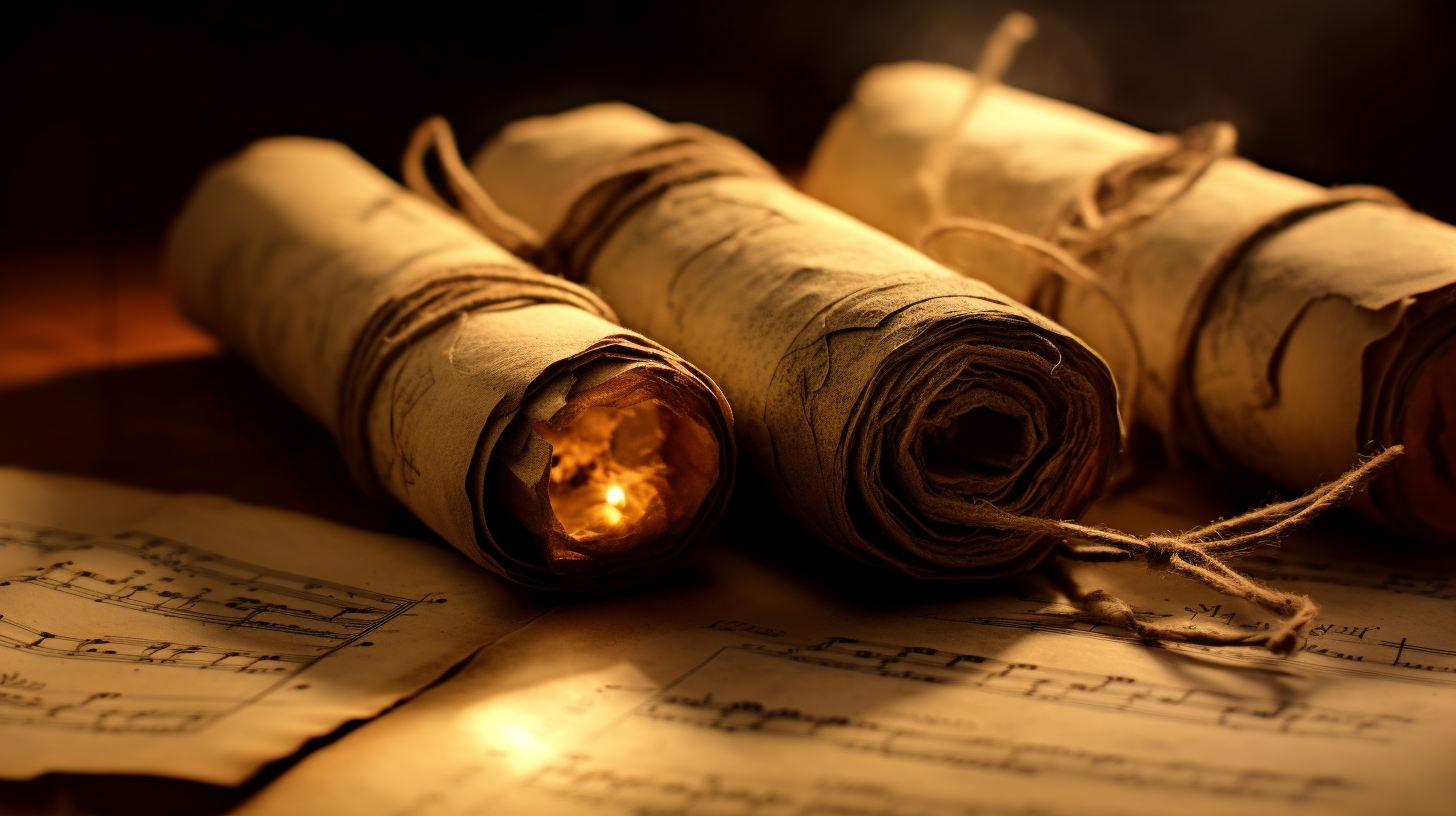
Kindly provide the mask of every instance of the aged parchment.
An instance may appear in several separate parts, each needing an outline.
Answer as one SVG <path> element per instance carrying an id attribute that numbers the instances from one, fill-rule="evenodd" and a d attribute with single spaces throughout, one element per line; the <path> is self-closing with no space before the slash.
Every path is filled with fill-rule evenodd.
<path id="1" fill-rule="evenodd" d="M 681 562 L 701 539 L 726 500 L 734 464 L 730 410 L 711 381 L 664 347 L 613 324 L 610 310 L 588 291 L 531 268 L 445 210 L 402 188 L 341 144 L 315 139 L 283 138 L 261 141 L 207 173 L 172 229 L 165 263 L 187 313 L 217 334 L 289 397 L 335 434 L 361 485 L 391 495 L 479 564 L 528 585 L 603 588 L 640 580 Z M 619 541 L 573 535 L 556 516 L 550 478 L 554 449 L 545 436 L 566 434 L 592 410 L 626 411 L 647 406 L 675 496 L 647 537 L 625 528 Z"/>
<path id="2" fill-rule="evenodd" d="M 474 650 L 529 620 L 542 609 L 509 584 L 471 567 L 460 555 L 422 542 L 361 531 L 294 513 L 243 505 L 220 497 L 155 493 L 88 480 L 0 468 L 0 778 L 23 779 L 50 772 L 145 774 L 233 785 L 350 720 L 370 717 L 430 683 Z"/>
<path id="3" fill-rule="evenodd" d="M 1440 539 L 1456 535 L 1455 435 L 1449 431 L 1456 343 L 1450 306 L 1456 281 L 1456 229 L 1390 203 L 1383 192 L 1362 187 L 1327 190 L 1227 155 L 1233 129 L 1216 123 L 1173 137 L 1150 134 L 1076 107 L 999 85 L 988 86 L 959 132 L 952 132 L 958 112 L 976 83 L 975 75 L 945 64 L 905 63 L 877 67 L 861 78 L 851 102 L 837 114 L 815 151 L 803 185 L 808 192 L 909 242 L 918 242 L 935 219 L 920 176 L 934 145 L 949 134 L 952 153 L 944 195 L 945 215 L 986 220 L 1063 245 L 1098 274 L 1131 322 L 1144 364 L 1136 418 L 1183 445 L 1304 490 L 1347 469 L 1372 448 L 1404 443 L 1408 452 L 1399 465 L 1370 489 L 1378 514 L 1398 527 Z M 1044 301 L 1046 278 L 1026 257 L 979 238 L 944 234 L 926 249 L 1025 303 Z M 1050 313 L 1102 353 L 1121 376 L 1132 361 L 1118 321 L 1108 305 L 1084 289 L 1064 288 L 1050 303 Z"/>
<path id="4" fill-rule="evenodd" d="M 882 234 L 791 189 L 744 146 L 698 127 L 670 124 L 625 104 L 604 104 L 514 123 L 481 151 L 470 167 L 496 205 L 543 235 L 542 265 L 598 290 L 627 325 L 672 347 L 715 379 L 733 404 L 742 443 L 751 456 L 765 494 L 775 499 L 817 537 L 865 561 L 923 578 L 988 577 L 1024 570 L 1042 559 L 1053 540 L 985 523 L 981 501 L 1018 515 L 1076 517 L 1102 488 L 1120 445 L 1115 390 L 1103 361 L 1069 333 L 979 282 L 968 280 Z"/>
<path id="5" fill-rule="evenodd" d="M 794 574 L 767 570 L 725 548 L 711 549 L 701 584 L 553 612 L 485 650 L 456 677 L 307 759 L 239 810 L 246 816 L 293 813 L 466 814 L 779 814 L 872 813 L 881 816 L 998 814 L 1445 814 L 1456 795 L 1450 764 L 1456 756 L 1456 563 L 1445 553 L 1370 556 L 1377 526 L 1349 517 L 1244 564 L 1286 590 L 1318 585 L 1325 612 L 1296 656 L 1280 660 L 1261 650 L 1147 645 L 1089 620 L 1046 584 L 1025 579 L 976 596 L 880 583 L 872 596 L 803 558 Z M 1268 614 L 1136 565 L 1080 565 L 1082 577 L 1114 588 L 1151 616 L 1192 619 L 1231 629 L 1258 629 L 1271 623 Z M 1134 531 L 1177 529 L 1227 511 L 1211 478 L 1167 473 L 1111 503 L 1094 507 L 1088 518 Z M 782 535 L 746 522 L 724 536 L 729 547 Z"/>

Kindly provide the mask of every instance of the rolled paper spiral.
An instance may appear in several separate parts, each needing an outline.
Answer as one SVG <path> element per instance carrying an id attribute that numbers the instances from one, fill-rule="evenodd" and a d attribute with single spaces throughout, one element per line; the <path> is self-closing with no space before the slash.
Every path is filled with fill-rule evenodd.
<path id="1" fill-rule="evenodd" d="M 356 481 L 374 496 L 392 496 L 472 560 L 519 583 L 538 587 L 600 589 L 638 582 L 679 564 L 695 550 L 726 502 L 735 462 L 731 412 L 712 380 L 665 348 L 615 324 L 613 311 L 587 289 L 534 269 L 455 215 L 395 184 L 341 144 L 312 139 L 284 138 L 261 141 L 207 173 L 172 228 L 165 263 L 185 309 L 334 434 Z M 595 491 L 596 465 L 633 477 L 633 521 L 604 529 L 564 524 L 578 483 L 562 486 L 563 446 L 580 440 L 567 466 Z M 626 496 L 590 498 L 600 507 L 628 504 Z"/>

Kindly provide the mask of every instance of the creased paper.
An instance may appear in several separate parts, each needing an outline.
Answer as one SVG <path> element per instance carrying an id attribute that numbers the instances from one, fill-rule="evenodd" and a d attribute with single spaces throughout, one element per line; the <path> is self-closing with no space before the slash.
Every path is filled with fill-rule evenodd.
<path id="1" fill-rule="evenodd" d="M 351 720 L 369 718 L 429 684 L 479 647 L 525 623 L 543 610 L 506 582 L 477 570 L 453 552 L 417 541 L 356 530 L 289 512 L 247 506 L 216 496 L 160 494 L 89 480 L 0 468 L 0 778 L 24 779 L 51 772 L 171 776 L 219 784 L 239 784 L 264 766 Z"/>
<path id="2" fill-rule="evenodd" d="M 1456 229 L 1379 199 L 1379 191 L 1327 190 L 1234 158 L 1221 158 L 1164 212 L 1122 233 L 1085 260 L 1111 289 L 1133 327 L 1144 361 L 1137 420 L 1165 433 L 1188 412 L 1193 417 L 1176 428 L 1177 443 L 1303 489 L 1335 477 L 1372 449 L 1404 442 L 1408 453 L 1392 473 L 1371 486 L 1375 513 L 1400 528 L 1443 539 L 1456 534 L 1456 486 L 1450 466 L 1456 438 L 1449 430 L 1454 337 L 1449 307 L 1456 281 Z M 949 215 L 982 219 L 1041 237 L 1088 180 L 1119 164 L 1163 148 L 1169 140 L 1059 102 L 1001 86 L 991 86 L 958 135 L 945 197 Z M 975 76 L 947 65 L 905 63 L 878 67 L 862 78 L 849 105 L 838 113 L 816 149 L 804 182 L 808 192 L 907 241 L 915 242 L 933 219 L 916 175 L 933 143 L 948 131 Z M 973 238 L 947 239 L 958 265 L 1023 302 L 1032 302 L 1043 277 L 1027 259 Z M 1082 290 L 1065 289 L 1055 315 L 1107 357 L 1115 372 L 1127 371 L 1130 353 L 1106 304 Z M 1194 302 L 1200 276 L 1229 247 L 1240 248 L 1197 324 L 1186 407 L 1175 400 L 1180 325 Z M 1299 215 L 1240 244 L 1242 233 L 1289 213 Z"/>
<path id="3" fill-rule="evenodd" d="M 547 237 L 546 264 L 598 291 L 629 326 L 676 349 L 719 382 L 733 405 L 742 442 L 768 492 L 819 538 L 869 562 L 928 579 L 1002 575 L 1034 566 L 1052 545 L 1040 536 L 1002 531 L 978 522 L 978 501 L 1016 513 L 1063 518 L 1076 516 L 1102 488 L 1120 443 L 1115 390 L 1103 361 L 1069 333 L 978 282 L 964 279 L 900 243 L 791 189 L 739 144 L 696 127 L 668 124 L 626 104 L 603 104 L 511 124 L 473 160 L 472 171 L 499 206 Z"/>
<path id="4" fill-rule="evenodd" d="M 447 212 L 396 185 L 342 145 L 313 139 L 287 138 L 262 141 L 207 174 L 172 230 L 166 263 L 186 311 L 259 369 L 269 380 L 336 435 L 361 484 L 392 496 L 475 561 L 524 584 L 597 588 L 637 581 L 683 560 L 725 503 L 734 461 L 730 411 L 713 383 L 664 347 L 608 322 L 612 312 L 588 291 L 533 270 Z M 646 402 L 658 407 L 665 453 L 679 468 L 693 499 L 661 535 L 627 548 L 595 547 L 568 534 L 552 510 L 549 481 L 553 450 L 539 429 L 567 427 L 591 408 L 626 409 Z"/>

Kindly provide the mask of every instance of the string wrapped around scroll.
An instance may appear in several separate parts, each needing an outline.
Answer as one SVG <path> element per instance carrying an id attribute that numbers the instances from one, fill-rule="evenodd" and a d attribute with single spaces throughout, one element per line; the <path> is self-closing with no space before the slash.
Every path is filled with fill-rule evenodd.
<path id="1" fill-rule="evenodd" d="M 266 139 L 208 172 L 172 228 L 165 264 L 185 309 L 335 435 L 357 482 L 375 496 L 391 495 L 457 548 L 488 568 L 529 586 L 598 589 L 639 581 L 680 563 L 701 540 L 725 503 L 734 467 L 731 412 L 713 382 L 664 347 L 613 324 L 615 315 L 595 294 L 533 269 L 450 213 L 395 184 L 342 145 L 317 139 Z"/>
<path id="2" fill-rule="evenodd" d="M 1062 553 L 1076 559 L 1138 558 L 1264 607 L 1284 619 L 1261 633 L 1234 636 L 1202 626 L 1143 620 L 1125 603 L 1101 591 L 1085 591 L 1053 562 L 1047 562 L 1088 616 L 1153 640 L 1256 646 L 1290 654 L 1316 617 L 1311 599 L 1265 586 L 1227 566 L 1222 558 L 1274 540 L 1349 497 L 1402 452 L 1396 447 L 1298 499 L 1173 535 L 1137 536 L 1067 520 L 1069 499 L 1080 503 L 1105 480 L 1117 426 L 1106 368 L 1063 331 L 1013 309 L 991 290 L 948 284 L 947 270 L 788 190 L 746 147 L 694 126 L 671 125 L 625 105 L 602 105 L 514 124 L 476 158 L 474 172 L 509 204 L 506 209 L 452 158 L 442 159 L 448 182 L 477 218 L 519 210 L 525 219 L 481 224 L 483 231 L 550 236 L 524 253 L 560 274 L 598 286 L 636 325 L 665 334 L 722 376 L 742 418 L 739 427 L 774 497 L 824 540 L 865 561 L 926 579 L 1006 575 L 1037 565 L 1059 541 Z M 455 150 L 447 123 L 435 117 L 416 130 L 405 171 L 427 196 L 438 197 L 419 164 L 420 143 Z M 1057 457 L 1097 468 L 1094 482 L 1050 478 L 1067 472 Z M 1092 399 L 1066 399 L 1064 390 L 1088 392 Z M 1015 490 L 1025 483 L 1039 507 Z"/>
<path id="3" fill-rule="evenodd" d="M 1201 125 L 1175 136 L 1155 136 L 1078 108 L 997 84 L 995 65 L 1005 66 L 1005 50 L 1029 33 L 1014 19 L 990 46 L 979 76 L 947 65 L 908 63 L 877 67 L 860 80 L 851 102 L 837 114 L 815 150 L 804 183 L 806 191 L 924 250 L 1057 319 L 1103 354 L 1137 398 L 1131 416 L 1161 434 L 1170 453 L 1190 449 L 1227 468 L 1254 470 L 1292 487 L 1306 490 L 1359 464 L 1361 452 L 1403 445 L 1408 452 L 1356 505 L 1399 529 L 1439 539 L 1456 537 L 1456 434 L 1448 430 L 1456 397 L 1456 229 L 1411 212 L 1385 191 L 1367 187 L 1323 189 L 1233 157 L 1235 131 L 1224 122 Z M 1055 274 L 1048 253 L 1067 260 Z"/>
<path id="4" fill-rule="evenodd" d="M 1120 436 L 1112 377 L 1096 354 L 1055 325 L 786 186 L 763 161 L 735 141 L 695 126 L 669 124 L 627 105 L 605 104 L 512 124 L 476 157 L 471 170 L 495 204 L 545 238 L 537 256 L 545 269 L 588 284 L 613 306 L 626 324 L 677 348 L 720 382 L 734 407 L 741 439 L 766 492 L 820 539 L 864 561 L 921 578 L 989 577 L 1019 572 L 1040 562 L 1054 544 L 1042 534 L 989 525 L 980 510 L 985 500 L 1016 514 L 1074 518 L 1099 493 L 1116 459 Z"/>

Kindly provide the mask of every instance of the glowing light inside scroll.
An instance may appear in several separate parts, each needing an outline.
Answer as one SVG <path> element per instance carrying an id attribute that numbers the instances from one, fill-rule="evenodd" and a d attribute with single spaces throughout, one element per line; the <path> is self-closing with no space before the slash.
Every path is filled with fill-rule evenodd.
<path id="1" fill-rule="evenodd" d="M 647 398 L 634 403 L 621 398 L 662 391 L 656 380 L 623 384 L 613 382 L 606 394 L 621 401 L 577 407 L 569 403 L 549 422 L 536 422 L 532 429 L 550 448 L 547 493 L 552 511 L 543 551 L 549 568 L 561 575 L 639 553 L 653 556 L 674 545 L 718 481 L 721 449 L 714 434 L 682 409 L 692 409 L 691 401 L 678 408 L 664 399 Z"/>
<path id="2" fill-rule="evenodd" d="M 683 511 L 682 502 L 672 481 L 672 469 L 662 456 L 675 424 L 668 413 L 650 401 L 623 408 L 600 406 L 586 409 L 560 428 L 540 423 L 536 431 L 552 445 L 549 492 L 553 512 L 569 540 L 551 554 L 555 560 L 580 561 L 585 553 L 601 554 L 625 551 L 664 532 Z"/>

